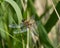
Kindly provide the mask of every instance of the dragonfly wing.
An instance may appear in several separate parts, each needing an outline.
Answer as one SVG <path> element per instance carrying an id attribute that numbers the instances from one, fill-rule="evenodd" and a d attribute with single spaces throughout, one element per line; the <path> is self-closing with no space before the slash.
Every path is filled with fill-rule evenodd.
<path id="1" fill-rule="evenodd" d="M 12 28 L 20 28 L 20 25 L 10 24 L 9 27 Z"/>

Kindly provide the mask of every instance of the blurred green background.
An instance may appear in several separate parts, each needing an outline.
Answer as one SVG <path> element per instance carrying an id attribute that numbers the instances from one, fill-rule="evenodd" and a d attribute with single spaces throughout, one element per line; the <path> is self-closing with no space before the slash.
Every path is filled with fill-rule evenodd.
<path id="1" fill-rule="evenodd" d="M 60 13 L 60 0 L 0 0 L 0 48 L 60 48 L 60 19 L 59 21 L 60 17 L 59 19 Z"/>

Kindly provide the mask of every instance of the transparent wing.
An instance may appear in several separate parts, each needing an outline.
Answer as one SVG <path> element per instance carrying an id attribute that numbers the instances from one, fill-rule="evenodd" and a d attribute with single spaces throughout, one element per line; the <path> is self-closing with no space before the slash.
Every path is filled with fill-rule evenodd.
<path id="1" fill-rule="evenodd" d="M 38 48 L 40 44 L 39 37 L 38 32 L 37 34 L 37 29 L 36 25 L 33 24 L 31 28 L 30 29 L 32 39 L 33 43 L 33 46 L 37 48 Z"/>
<path id="2" fill-rule="evenodd" d="M 18 25 L 14 24 L 10 24 L 9 27 L 10 28 L 15 28 L 16 30 L 14 30 L 14 34 L 17 34 L 27 32 L 27 31 L 26 27 L 22 24 Z M 17 28 L 21 28 L 20 29 L 16 29 Z M 20 31 L 21 31 L 21 32 L 20 33 Z"/>
<path id="3" fill-rule="evenodd" d="M 18 25 L 14 24 L 9 24 L 9 27 L 12 28 L 19 28 L 23 27 L 23 24 Z"/>

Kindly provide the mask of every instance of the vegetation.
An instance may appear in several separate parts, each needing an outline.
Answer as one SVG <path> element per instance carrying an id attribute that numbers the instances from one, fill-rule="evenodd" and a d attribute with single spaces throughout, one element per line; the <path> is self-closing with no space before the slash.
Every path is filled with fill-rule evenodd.
<path id="1" fill-rule="evenodd" d="M 46 3 L 45 7 L 46 5 L 45 10 L 43 14 L 39 16 L 36 11 L 36 9 L 34 5 L 35 0 L 26 0 L 28 1 L 24 0 L 0 0 L 0 48 L 43 48 L 41 47 L 45 48 L 58 48 L 59 46 L 59 45 L 56 47 L 54 45 L 50 40 L 48 36 L 48 34 L 52 28 L 56 23 L 59 19 L 60 11 L 60 1 L 56 2 L 56 5 L 54 1 L 56 0 L 52 1 L 52 7 L 48 7 L 48 6 Z M 47 16 L 45 15 L 48 14 L 49 10 L 53 7 L 54 8 L 53 11 L 49 16 L 49 18 L 45 24 L 42 22 L 42 19 Z"/>

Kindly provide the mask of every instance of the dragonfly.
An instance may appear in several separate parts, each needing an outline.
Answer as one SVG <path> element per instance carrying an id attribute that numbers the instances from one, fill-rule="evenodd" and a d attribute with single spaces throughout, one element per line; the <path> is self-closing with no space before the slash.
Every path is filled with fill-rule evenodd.
<path id="1" fill-rule="evenodd" d="M 35 21 L 33 19 L 30 19 L 30 20 L 25 20 L 26 19 L 22 20 L 22 23 L 20 25 L 11 24 L 9 25 L 10 28 L 20 28 L 21 29 L 21 32 L 19 32 L 18 30 L 14 32 L 14 34 L 24 33 L 24 32 L 27 32 L 27 28 L 29 28 L 30 31 L 31 31 L 31 35 L 34 43 L 36 43 L 37 40 L 38 40 L 38 34 L 36 33 L 36 24 Z M 18 31 L 18 32 L 17 32 Z"/>
<path id="2" fill-rule="evenodd" d="M 33 31 L 33 27 L 35 23 L 36 22 L 32 19 L 28 20 L 23 19 L 21 24 L 19 25 L 13 24 L 9 24 L 9 28 L 20 28 L 21 30 L 21 32 L 17 32 L 17 30 L 13 33 L 20 33 L 27 32 L 27 28 L 28 28 Z M 34 26 L 34 28 L 35 28 L 35 27 Z"/>

